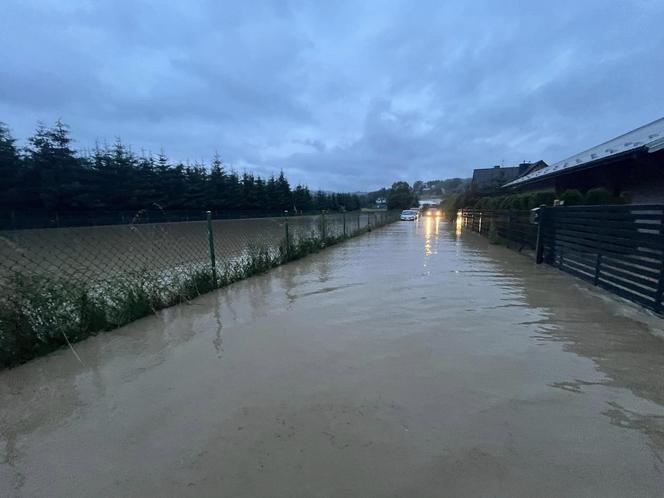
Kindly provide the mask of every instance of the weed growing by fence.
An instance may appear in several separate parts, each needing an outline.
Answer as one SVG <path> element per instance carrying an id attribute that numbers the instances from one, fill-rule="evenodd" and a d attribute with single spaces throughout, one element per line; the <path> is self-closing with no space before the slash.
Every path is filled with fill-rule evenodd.
<path id="1" fill-rule="evenodd" d="M 74 278 L 67 268 L 61 268 L 57 271 L 34 271 L 29 268 L 15 265 L 0 275 L 0 285 L 3 289 L 3 295 L 0 299 L 0 368 L 13 366 L 101 332 L 113 329 L 172 305 L 188 301 L 210 291 L 267 271 L 281 264 L 298 259 L 344 240 L 395 220 L 397 213 L 385 213 L 378 217 L 366 218 L 362 224 L 359 213 L 349 219 L 322 217 L 312 223 L 312 230 L 295 230 L 287 239 L 282 231 L 271 233 L 269 237 L 255 237 L 230 246 L 227 251 L 222 253 L 214 272 L 208 260 L 200 259 L 200 251 L 191 250 L 195 257 L 183 252 L 177 254 L 178 258 L 170 258 L 162 265 L 144 264 L 121 271 L 116 270 L 102 278 L 88 278 L 89 273 L 84 273 L 85 278 Z M 160 244 L 177 244 L 179 239 L 169 240 L 166 229 L 158 230 Z M 205 242 L 207 235 L 201 224 L 200 239 Z M 284 219 L 273 221 L 280 227 L 284 227 Z M 191 241 L 186 240 L 186 247 L 190 249 Z"/>

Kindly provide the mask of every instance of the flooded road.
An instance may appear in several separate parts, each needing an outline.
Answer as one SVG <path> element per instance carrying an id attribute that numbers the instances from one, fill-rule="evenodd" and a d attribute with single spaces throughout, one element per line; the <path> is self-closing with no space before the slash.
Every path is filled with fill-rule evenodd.
<path id="1" fill-rule="evenodd" d="M 0 375 L 0 496 L 224 496 L 233 497 L 662 496 L 664 485 L 664 358 L 663 321 L 549 267 L 536 267 L 530 259 L 472 234 L 459 234 L 440 223 L 396 223 L 285 266 L 75 345 L 83 365 L 66 349 Z"/>

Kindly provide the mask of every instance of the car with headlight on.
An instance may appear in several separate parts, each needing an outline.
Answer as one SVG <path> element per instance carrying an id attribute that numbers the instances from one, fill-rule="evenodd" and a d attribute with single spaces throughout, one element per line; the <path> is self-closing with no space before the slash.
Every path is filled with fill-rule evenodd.
<path id="1" fill-rule="evenodd" d="M 442 209 L 435 205 L 430 205 L 425 208 L 424 209 L 423 216 L 428 217 L 441 217 L 442 215 Z"/>
<path id="2" fill-rule="evenodd" d="M 402 211 L 400 217 L 401 221 L 416 221 L 419 216 L 419 212 L 416 210 L 408 209 Z"/>

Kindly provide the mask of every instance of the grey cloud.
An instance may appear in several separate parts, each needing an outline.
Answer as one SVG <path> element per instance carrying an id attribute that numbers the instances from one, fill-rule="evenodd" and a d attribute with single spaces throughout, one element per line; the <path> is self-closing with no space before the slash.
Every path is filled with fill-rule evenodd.
<path id="1" fill-rule="evenodd" d="M 228 164 L 269 174 L 283 168 L 292 180 L 309 184 L 315 188 L 353 190 L 379 187 L 393 181 L 468 176 L 473 167 L 540 159 L 552 161 L 663 115 L 664 103 L 660 96 L 663 79 L 664 5 L 656 1 L 635 0 L 608 4 L 604 1 L 522 2 L 318 2 L 280 1 L 234 2 L 102 1 L 6 0 L 0 24 L 0 119 L 10 124 L 18 138 L 26 139 L 37 120 L 52 121 L 60 117 L 70 124 L 79 147 L 90 147 L 96 140 L 120 136 L 136 149 L 163 150 L 176 159 L 203 160 L 218 151 Z"/>

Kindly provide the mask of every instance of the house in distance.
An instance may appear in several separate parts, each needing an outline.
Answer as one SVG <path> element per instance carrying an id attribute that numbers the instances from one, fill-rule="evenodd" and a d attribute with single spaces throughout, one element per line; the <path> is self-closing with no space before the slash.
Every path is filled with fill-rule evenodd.
<path id="1" fill-rule="evenodd" d="M 375 200 L 375 205 L 373 206 L 377 209 L 387 209 L 387 199 L 384 197 L 380 197 Z"/>
<path id="2" fill-rule="evenodd" d="M 470 187 L 472 191 L 482 194 L 495 191 L 507 183 L 536 170 L 546 167 L 548 165 L 543 161 L 538 161 L 535 163 L 524 162 L 514 167 L 506 167 L 496 166 L 488 168 L 484 168 L 474 169 Z"/>

